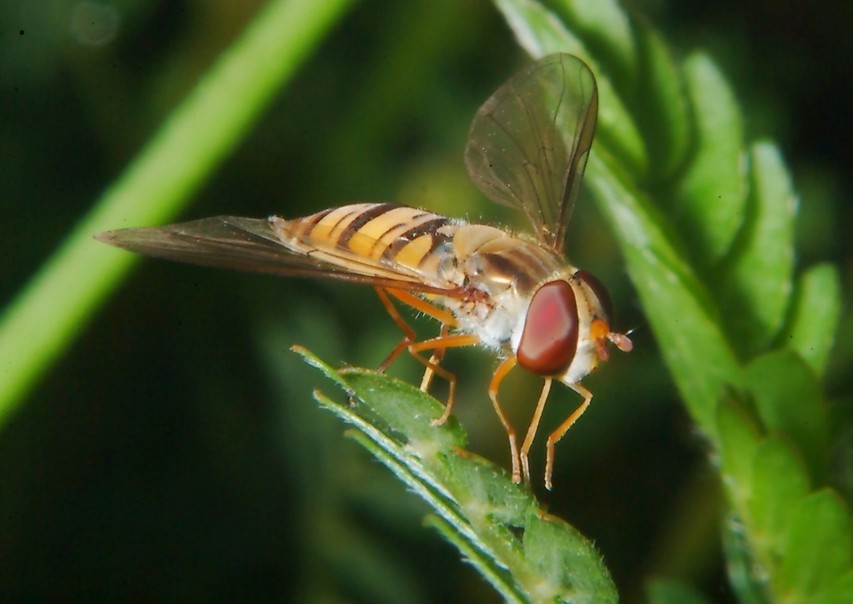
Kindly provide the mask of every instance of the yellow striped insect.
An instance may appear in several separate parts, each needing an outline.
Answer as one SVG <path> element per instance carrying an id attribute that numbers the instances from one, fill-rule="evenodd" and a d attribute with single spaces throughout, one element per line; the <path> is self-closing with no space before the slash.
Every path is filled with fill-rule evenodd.
<path id="1" fill-rule="evenodd" d="M 611 330 L 612 304 L 604 286 L 592 275 L 569 264 L 563 252 L 566 228 L 575 202 L 594 134 L 598 103 L 594 75 L 580 59 L 563 53 L 545 57 L 513 76 L 477 111 L 470 130 L 465 158 L 471 180 L 494 202 L 522 209 L 533 227 L 533 236 L 515 235 L 498 228 L 445 217 L 414 208 L 386 203 L 352 204 L 291 220 L 275 216 L 265 219 L 215 217 L 162 227 L 125 229 L 97 234 L 101 241 L 147 255 L 198 264 L 285 275 L 310 276 L 371 284 L 405 336 L 378 369 L 382 372 L 405 349 L 427 367 L 421 386 L 426 391 L 435 373 L 447 379 L 450 386 L 445 412 L 433 422 L 442 425 L 452 413 L 456 377 L 439 365 L 447 348 L 481 345 L 493 351 L 501 358 L 487 391 L 509 438 L 513 481 L 530 481 L 528 457 L 553 380 L 561 381 L 583 397 L 582 403 L 546 440 L 545 486 L 551 489 L 555 445 L 588 406 L 593 395 L 579 382 L 607 358 L 608 341 L 627 353 L 633 345 L 626 335 Z M 516 364 L 546 378 L 533 417 L 521 446 L 497 399 L 501 382 Z M 440 321 L 440 336 L 420 342 L 390 300 L 390 296 Z"/>

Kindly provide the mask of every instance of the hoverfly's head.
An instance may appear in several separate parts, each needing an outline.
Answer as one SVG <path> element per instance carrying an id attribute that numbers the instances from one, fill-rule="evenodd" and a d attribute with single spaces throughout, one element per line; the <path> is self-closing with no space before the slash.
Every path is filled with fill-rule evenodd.
<path id="1" fill-rule="evenodd" d="M 586 271 L 579 270 L 572 276 L 587 289 L 587 299 L 592 315 L 589 327 L 589 338 L 594 342 L 597 356 L 601 362 L 609 359 L 607 343 L 612 342 L 621 352 L 631 352 L 633 345 L 627 334 L 618 333 L 611 330 L 611 322 L 614 315 L 612 301 L 606 287 L 592 274 Z"/>
<path id="2" fill-rule="evenodd" d="M 629 336 L 611 331 L 610 322 L 613 313 L 611 300 L 607 291 L 598 279 L 586 271 L 575 271 L 571 276 L 547 282 L 540 286 L 532 296 L 516 352 L 518 364 L 534 373 L 555 378 L 567 384 L 575 384 L 597 367 L 600 362 L 608 359 L 608 342 L 615 344 L 621 351 L 628 352 L 633 348 Z"/>

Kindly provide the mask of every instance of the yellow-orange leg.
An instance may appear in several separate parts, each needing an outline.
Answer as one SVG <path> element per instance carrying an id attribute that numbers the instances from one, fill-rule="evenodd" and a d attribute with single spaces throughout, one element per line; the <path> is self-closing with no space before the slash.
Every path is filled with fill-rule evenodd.
<path id="1" fill-rule="evenodd" d="M 382 304 L 397 326 L 405 335 L 376 370 L 383 374 L 393 361 L 416 340 L 416 333 L 400 314 L 390 299 L 388 294 L 393 295 L 402 301 L 422 312 L 452 326 L 456 324 L 452 315 L 402 290 L 385 290 L 376 286 L 375 290 Z"/>
<path id="2" fill-rule="evenodd" d="M 552 378 L 545 378 L 544 384 L 531 421 L 520 451 L 520 460 L 522 469 L 522 473 L 525 483 L 530 483 L 529 461 L 528 456 L 533 443 L 550 390 L 552 382 Z"/>
<path id="3" fill-rule="evenodd" d="M 444 424 L 451 415 L 455 399 L 456 376 L 450 372 L 422 357 L 418 353 L 424 350 L 434 350 L 441 351 L 442 356 L 446 348 L 474 346 L 480 343 L 479 337 L 471 334 L 457 334 L 446 336 L 441 336 L 409 345 L 409 350 L 415 358 L 427 366 L 427 371 L 434 372 L 448 381 L 449 385 L 448 399 L 444 411 L 441 416 L 433 420 L 431 424 L 435 426 Z"/>
<path id="4" fill-rule="evenodd" d="M 573 390 L 583 397 L 583 401 L 579 407 L 573 411 L 565 421 L 554 431 L 550 434 L 547 440 L 546 449 L 545 485 L 547 490 L 551 490 L 552 486 L 552 476 L 554 463 L 555 445 L 565 434 L 577 420 L 588 408 L 593 396 L 591 392 L 579 384 L 575 384 L 570 386 Z"/>
<path id="5" fill-rule="evenodd" d="M 504 414 L 499 404 L 497 396 L 500 385 L 503 380 L 516 364 L 516 360 L 513 355 L 504 360 L 497 368 L 494 373 L 489 385 L 488 392 L 493 404 L 495 410 L 506 431 L 509 440 L 511 456 L 512 470 L 512 480 L 515 484 L 521 481 L 521 474 L 519 460 L 519 454 L 515 430 Z"/>
<path id="6" fill-rule="evenodd" d="M 417 310 L 434 318 L 443 324 L 453 327 L 457 325 L 457 321 L 451 312 L 440 308 L 431 303 L 403 290 L 393 289 L 386 289 L 387 293 L 395 297 L 406 304 Z"/>
<path id="7" fill-rule="evenodd" d="M 420 387 L 421 392 L 428 392 L 430 386 L 435 373 L 431 366 L 428 366 L 425 370 Z M 443 358 L 446 351 L 446 348 L 439 348 L 434 351 L 429 360 L 432 365 L 438 366 Z M 449 326 L 442 324 L 439 337 L 442 338 L 449 336 Z"/>
<path id="8" fill-rule="evenodd" d="M 408 305 L 440 321 L 442 325 L 439 337 L 446 337 L 450 326 L 456 326 L 456 321 L 451 312 L 438 308 L 434 305 L 403 290 L 388 289 L 388 293 Z M 440 362 L 444 355 L 445 349 L 439 348 L 430 356 L 430 363 L 425 370 L 420 387 L 421 391 L 427 392 L 435 372 L 432 366 L 437 366 Z"/>
<path id="9" fill-rule="evenodd" d="M 404 335 L 402 339 L 394 348 L 379 366 L 377 372 L 384 373 L 390 365 L 402 352 L 408 348 L 409 344 L 416 340 L 416 333 L 408 324 L 399 313 L 391 301 L 385 290 L 377 287 L 375 290 L 381 302 L 394 322 Z"/>
<path id="10" fill-rule="evenodd" d="M 376 370 L 383 374 L 393 361 L 416 340 L 416 333 L 400 314 L 389 298 L 389 294 L 418 310 L 440 321 L 444 325 L 455 326 L 456 322 L 452 314 L 429 303 L 405 291 L 390 289 L 386 290 L 377 286 L 375 290 L 382 304 L 397 326 L 405 335 Z"/>
<path id="11" fill-rule="evenodd" d="M 434 425 L 440 425 L 446 422 L 452 412 L 456 382 L 456 375 L 440 367 L 438 363 L 443 356 L 446 348 L 453 347 L 473 346 L 481 343 L 475 335 L 447 335 L 447 329 L 457 324 L 452 314 L 429 303 L 403 290 L 390 289 L 386 290 L 376 287 L 376 292 L 387 311 L 404 335 L 402 339 L 378 368 L 379 373 L 384 372 L 403 350 L 408 350 L 412 356 L 426 367 L 425 373 L 421 384 L 421 390 L 426 391 L 432 379 L 433 374 L 438 374 L 449 382 L 448 400 L 442 415 L 431 422 Z M 439 337 L 416 343 L 416 334 L 399 313 L 389 298 L 389 294 L 418 310 L 442 322 L 442 329 Z M 428 360 L 418 353 L 424 350 L 435 350 Z"/>

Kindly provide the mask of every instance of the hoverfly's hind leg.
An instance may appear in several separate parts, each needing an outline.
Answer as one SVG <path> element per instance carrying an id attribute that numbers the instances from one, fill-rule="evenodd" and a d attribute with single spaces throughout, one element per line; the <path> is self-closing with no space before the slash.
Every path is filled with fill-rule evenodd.
<path id="1" fill-rule="evenodd" d="M 444 424 L 451 415 L 455 399 L 456 376 L 432 361 L 438 352 L 442 356 L 447 348 L 474 346 L 480 343 L 479 337 L 471 334 L 455 334 L 453 335 L 444 335 L 424 341 L 411 344 L 409 350 L 413 356 L 427 367 L 424 380 L 428 386 L 427 374 L 435 373 L 447 380 L 449 385 L 448 399 L 443 414 L 430 422 L 435 426 Z M 436 351 L 429 361 L 418 353 L 425 350 Z"/>
<path id="2" fill-rule="evenodd" d="M 514 356 L 510 356 L 501 363 L 495 371 L 489 385 L 488 392 L 498 417 L 505 429 L 509 440 L 512 466 L 512 480 L 515 484 L 521 482 L 520 459 L 515 430 L 503 412 L 498 401 L 497 395 L 501 383 L 506 376 L 516 364 L 516 360 Z M 528 473 L 525 470 L 525 480 L 529 481 Z"/>
<path id="3" fill-rule="evenodd" d="M 376 370 L 380 373 L 384 373 L 390 365 L 410 344 L 416 340 L 416 333 L 403 318 L 391 301 L 384 289 L 376 287 L 375 290 L 382 304 L 396 325 L 404 334 L 402 339 L 394 348 Z"/>
<path id="4" fill-rule="evenodd" d="M 445 411 L 439 417 L 432 421 L 432 425 L 443 425 L 451 414 L 454 402 L 456 376 L 439 365 L 447 347 L 473 346 L 479 344 L 479 338 L 472 335 L 448 335 L 449 328 L 456 325 L 456 321 L 452 314 L 429 303 L 403 290 L 377 288 L 376 292 L 387 311 L 404 335 L 403 339 L 398 343 L 378 369 L 379 372 L 384 372 L 387 368 L 404 350 L 408 350 L 412 356 L 426 367 L 420 389 L 426 393 L 435 373 L 448 381 L 449 391 Z M 440 336 L 420 342 L 416 342 L 416 333 L 405 321 L 391 301 L 389 294 L 410 306 L 440 321 L 442 325 Z M 419 353 L 426 350 L 434 351 L 429 360 Z"/>
<path id="5" fill-rule="evenodd" d="M 436 373 L 432 366 L 438 366 L 443 359 L 446 349 L 447 348 L 437 348 L 432 354 L 429 359 L 429 364 L 426 368 L 423 375 L 420 387 L 421 392 L 428 392 L 430 386 L 435 373 Z M 449 334 L 449 326 L 442 324 L 439 336 L 439 338 L 446 338 Z"/>
<path id="6" fill-rule="evenodd" d="M 390 365 L 403 351 L 408 349 L 410 345 L 416 342 L 417 337 L 414 330 L 400 314 L 390 299 L 389 294 L 395 297 L 410 306 L 440 321 L 443 326 L 455 326 L 456 322 L 452 314 L 437 307 L 405 291 L 376 287 L 375 290 L 382 304 L 395 323 L 404 335 L 400 341 L 377 369 L 380 373 L 384 373 Z M 443 355 L 443 350 L 439 358 Z"/>
<path id="7" fill-rule="evenodd" d="M 529 460 L 528 455 L 533 443 L 550 390 L 552 382 L 552 378 L 546 378 L 531 421 L 520 451 L 520 459 L 523 478 L 526 483 L 530 484 Z"/>
<path id="8" fill-rule="evenodd" d="M 583 401 L 579 407 L 575 409 L 563 423 L 549 435 L 546 444 L 545 486 L 550 491 L 552 487 L 552 477 L 556 444 L 588 408 L 593 396 L 589 390 L 579 384 L 575 384 L 570 386 L 573 390 L 583 397 Z"/>

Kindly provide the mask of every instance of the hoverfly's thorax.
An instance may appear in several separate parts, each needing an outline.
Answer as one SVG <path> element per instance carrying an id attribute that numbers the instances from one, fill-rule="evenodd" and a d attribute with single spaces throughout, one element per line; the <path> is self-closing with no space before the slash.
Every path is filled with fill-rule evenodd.
<path id="1" fill-rule="evenodd" d="M 454 249 L 460 262 L 473 285 L 493 295 L 511 291 L 514 296 L 524 299 L 531 297 L 536 285 L 548 275 L 560 269 L 563 263 L 561 259 L 543 247 L 510 235 L 504 231 L 491 227 L 479 225 L 467 225 L 459 228 L 454 237 Z"/>
<path id="2" fill-rule="evenodd" d="M 513 238 L 507 232 L 492 226 L 475 224 L 464 224 L 457 229 L 454 235 L 453 242 L 454 253 L 463 262 L 473 255 L 479 252 L 484 245 L 488 245 Z"/>

